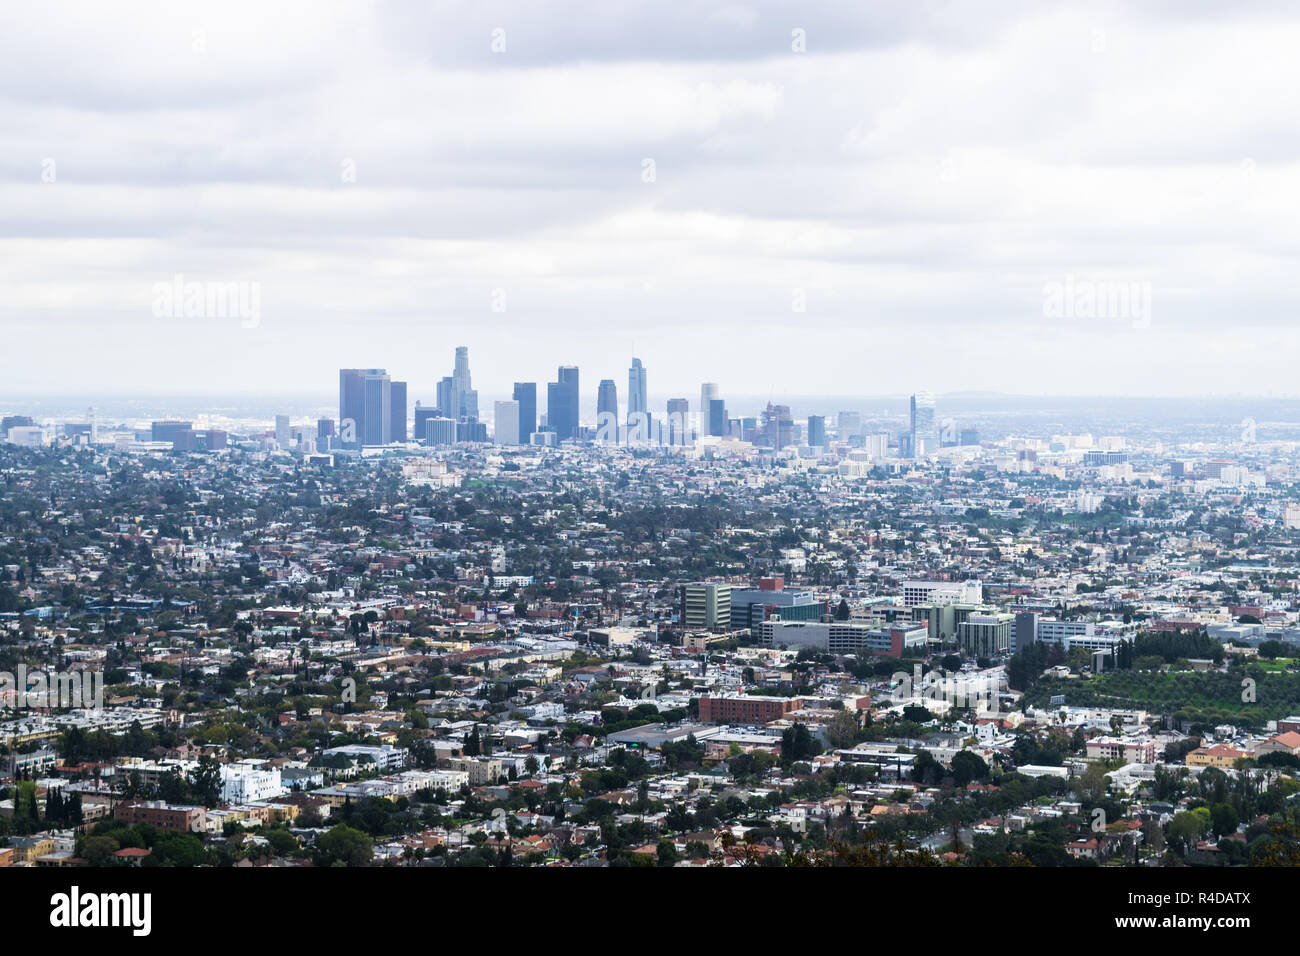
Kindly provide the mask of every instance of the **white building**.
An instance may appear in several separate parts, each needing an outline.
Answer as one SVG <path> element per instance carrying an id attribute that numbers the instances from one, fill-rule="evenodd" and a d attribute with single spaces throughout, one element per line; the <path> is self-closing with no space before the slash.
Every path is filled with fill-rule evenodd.
<path id="1" fill-rule="evenodd" d="M 226 804 L 244 804 L 273 799 L 286 793 L 279 769 L 265 770 L 243 764 L 228 764 L 221 767 L 222 787 L 222 801 Z"/>
<path id="2" fill-rule="evenodd" d="M 495 401 L 494 420 L 494 436 L 496 444 L 505 445 L 516 445 L 521 444 L 520 428 L 520 409 L 519 402 L 514 400 Z"/>
<path id="3" fill-rule="evenodd" d="M 909 608 L 925 603 L 940 603 L 980 604 L 983 600 L 982 583 L 977 580 L 961 582 L 905 581 L 902 586 L 905 607 Z"/>
<path id="4" fill-rule="evenodd" d="M 385 745 L 381 746 L 355 744 L 325 749 L 322 753 L 323 756 L 340 756 L 360 760 L 368 758 L 376 764 L 378 769 L 385 772 L 399 769 L 408 763 L 409 753 L 406 748 L 399 748 Z"/>
<path id="5" fill-rule="evenodd" d="M 15 426 L 8 429 L 7 439 L 9 443 L 25 447 L 40 447 L 47 444 L 47 434 L 44 428 L 37 426 Z"/>

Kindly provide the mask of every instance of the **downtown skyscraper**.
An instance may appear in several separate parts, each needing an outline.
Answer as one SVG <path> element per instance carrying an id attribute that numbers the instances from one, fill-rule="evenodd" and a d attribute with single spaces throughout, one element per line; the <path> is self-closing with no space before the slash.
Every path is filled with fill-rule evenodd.
<path id="1" fill-rule="evenodd" d="M 915 459 L 935 450 L 937 443 L 936 422 L 935 411 L 936 407 L 934 396 L 928 392 L 917 392 L 910 397 L 910 427 L 909 432 L 910 456 Z"/>
<path id="2" fill-rule="evenodd" d="M 717 383 L 706 383 L 701 384 L 700 402 L 698 411 L 702 422 L 707 422 L 711 401 L 720 398 L 720 391 Z"/>
<path id="3" fill-rule="evenodd" d="M 641 413 L 648 413 L 647 388 L 647 382 L 646 369 L 639 358 L 633 358 L 629 370 L 627 406 L 628 410 L 627 420 L 629 424 L 634 423 L 634 417 Z"/>
<path id="4" fill-rule="evenodd" d="M 518 445 L 524 443 L 520 434 L 519 417 L 519 402 L 514 400 L 507 401 L 496 401 L 494 408 L 494 421 L 495 443 L 503 445 Z"/>
<path id="5" fill-rule="evenodd" d="M 548 427 L 555 433 L 557 442 L 574 438 L 578 434 L 579 411 L 579 369 L 575 366 L 560 366 L 557 373 L 557 381 L 548 383 L 547 394 L 547 417 Z"/>
<path id="6" fill-rule="evenodd" d="M 525 444 L 529 443 L 533 434 L 537 429 L 537 382 L 515 382 L 513 386 L 512 399 L 519 403 L 519 419 L 518 424 L 521 443 Z"/>
<path id="7" fill-rule="evenodd" d="M 694 430 L 691 425 L 689 400 L 685 398 L 668 399 L 666 406 L 666 422 L 663 435 L 665 443 L 672 445 L 686 445 L 693 439 Z"/>
<path id="8" fill-rule="evenodd" d="M 597 416 L 609 414 L 616 422 L 618 414 L 617 384 L 611 379 L 604 379 L 599 383 L 597 397 Z"/>
<path id="9" fill-rule="evenodd" d="M 826 439 L 825 416 L 811 415 L 807 419 L 806 445 L 813 447 L 826 447 Z"/>
<path id="10" fill-rule="evenodd" d="M 619 438 L 619 426 L 617 388 L 615 382 L 611 379 L 604 379 L 599 383 L 597 395 L 597 417 L 596 422 L 597 434 L 597 441 L 606 442 L 617 442 Z"/>
<path id="11" fill-rule="evenodd" d="M 455 348 L 455 362 L 452 376 L 444 377 L 438 384 L 437 404 L 445 416 L 458 421 L 477 420 L 479 416 L 478 393 L 472 386 L 468 358 L 468 348 L 464 346 Z"/>
<path id="12" fill-rule="evenodd" d="M 339 369 L 339 433 L 342 447 L 354 449 L 367 445 L 381 445 L 406 440 L 406 382 L 393 382 L 385 369 Z"/>

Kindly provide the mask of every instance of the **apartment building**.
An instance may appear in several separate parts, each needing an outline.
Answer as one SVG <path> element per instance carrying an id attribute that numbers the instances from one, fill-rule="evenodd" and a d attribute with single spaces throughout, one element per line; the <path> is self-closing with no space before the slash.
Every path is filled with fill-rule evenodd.
<path id="1" fill-rule="evenodd" d="M 467 774 L 470 786 L 496 784 L 505 772 L 502 760 L 489 757 L 459 756 L 450 758 L 449 763 L 450 769 Z"/>
<path id="2" fill-rule="evenodd" d="M 286 789 L 282 782 L 281 773 L 278 769 L 265 770 L 242 764 L 228 764 L 221 767 L 222 787 L 222 801 L 227 804 L 246 804 L 275 798 L 284 794 Z"/>
<path id="3" fill-rule="evenodd" d="M 144 823 L 169 832 L 204 832 L 207 827 L 207 809 L 202 806 L 171 804 L 161 801 L 131 801 L 117 805 L 114 809 L 114 818 L 133 825 Z"/>
<path id="4" fill-rule="evenodd" d="M 796 698 L 750 695 L 723 695 L 719 696 L 707 696 L 699 698 L 699 720 L 710 723 L 764 724 L 801 708 L 802 702 Z"/>
<path id="5" fill-rule="evenodd" d="M 1157 747 L 1156 742 L 1149 738 L 1117 737 L 1105 736 L 1088 740 L 1086 747 L 1088 758 L 1111 760 L 1122 759 L 1129 763 L 1152 763 L 1156 761 Z"/>

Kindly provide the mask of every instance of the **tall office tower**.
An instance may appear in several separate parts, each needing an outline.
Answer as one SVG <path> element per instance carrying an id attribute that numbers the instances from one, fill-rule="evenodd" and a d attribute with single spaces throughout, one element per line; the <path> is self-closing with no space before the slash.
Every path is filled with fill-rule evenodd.
<path id="1" fill-rule="evenodd" d="M 807 445 L 814 447 L 826 447 L 825 416 L 812 415 L 807 418 Z"/>
<path id="2" fill-rule="evenodd" d="M 720 398 L 720 391 L 717 383 L 704 383 L 701 388 L 700 406 L 698 410 L 699 418 L 699 429 L 701 434 L 713 435 L 717 433 L 712 431 L 710 426 L 711 416 L 711 402 Z"/>
<path id="3" fill-rule="evenodd" d="M 556 442 L 568 437 L 567 433 L 563 435 L 564 427 L 558 423 L 561 416 L 567 420 L 566 404 L 567 405 L 566 390 L 562 384 L 557 382 L 547 382 L 547 410 L 544 423 L 540 426 L 541 430 L 554 433 Z"/>
<path id="4" fill-rule="evenodd" d="M 288 415 L 275 415 L 275 438 L 278 445 L 282 448 L 287 448 L 290 443 L 290 419 Z"/>
<path id="5" fill-rule="evenodd" d="M 407 441 L 407 383 L 403 381 L 392 381 L 390 388 L 390 433 L 387 441 L 403 443 Z"/>
<path id="6" fill-rule="evenodd" d="M 935 401 L 933 395 L 928 392 L 919 392 L 911 396 L 910 409 L 910 449 L 912 457 L 917 458 L 935 450 L 936 445 L 935 416 Z"/>
<path id="7" fill-rule="evenodd" d="M 567 424 L 569 437 L 576 437 L 579 429 L 580 405 L 579 370 L 577 366 L 563 366 L 558 369 L 558 382 L 566 387 L 568 394 L 568 407 L 569 416 Z"/>
<path id="8" fill-rule="evenodd" d="M 425 419 L 425 431 L 416 437 L 428 445 L 437 446 L 454 445 L 457 440 L 457 422 L 449 417 L 433 416 Z"/>
<path id="9" fill-rule="evenodd" d="M 98 439 L 96 411 L 94 407 L 90 406 L 87 410 L 86 417 L 87 424 L 89 425 L 89 440 L 91 444 L 96 444 Z"/>
<path id="10" fill-rule="evenodd" d="M 325 449 L 329 447 L 329 441 L 335 434 L 335 424 L 333 420 L 328 418 L 320 418 L 317 423 L 316 434 L 317 447 L 320 449 Z"/>
<path id="11" fill-rule="evenodd" d="M 527 444 L 531 436 L 537 429 L 537 388 L 535 382 L 514 382 L 512 399 L 519 403 L 519 432 L 521 444 Z"/>
<path id="12" fill-rule="evenodd" d="M 764 410 L 762 430 L 765 444 L 777 450 L 787 447 L 793 443 L 793 420 L 789 407 L 784 405 L 773 405 L 770 401 Z"/>
<path id="13" fill-rule="evenodd" d="M 617 393 L 615 381 L 608 379 L 604 379 L 598 384 L 597 411 L 598 416 L 604 413 L 612 414 L 617 421 L 618 409 Z"/>
<path id="14" fill-rule="evenodd" d="M 838 438 L 842 441 L 846 441 L 862 433 L 862 420 L 860 412 L 846 411 L 840 411 L 837 417 L 837 426 Z"/>
<path id="15" fill-rule="evenodd" d="M 365 382 L 365 412 L 364 429 L 358 433 L 363 445 L 381 445 L 387 443 L 391 434 L 391 377 L 385 373 L 377 376 L 368 376 Z"/>
<path id="16" fill-rule="evenodd" d="M 360 428 L 364 420 L 365 369 L 339 369 L 339 431 L 342 447 L 349 448 L 358 448 L 360 436 Z"/>
<path id="17" fill-rule="evenodd" d="M 384 369 L 340 369 L 340 416 L 339 428 L 342 447 L 355 449 L 363 445 L 381 445 L 390 441 L 392 434 L 391 413 L 392 381 Z"/>
<path id="18" fill-rule="evenodd" d="M 520 405 L 518 401 L 496 401 L 494 408 L 494 419 L 495 443 L 505 445 L 516 445 L 521 444 L 520 431 Z"/>
<path id="19" fill-rule="evenodd" d="M 604 443 L 615 444 L 619 442 L 619 425 L 617 391 L 615 381 L 608 379 L 599 382 L 597 400 L 596 441 Z"/>
<path id="20" fill-rule="evenodd" d="M 647 388 L 647 371 L 639 358 L 633 358 L 629 373 L 628 400 L 628 420 L 631 421 L 633 416 L 639 413 L 648 413 Z"/>
<path id="21" fill-rule="evenodd" d="M 579 369 L 575 366 L 561 366 L 558 370 L 556 382 L 548 383 L 548 401 L 547 424 L 556 434 L 556 442 L 567 440 L 576 436 L 578 429 L 579 383 Z"/>
<path id="22" fill-rule="evenodd" d="M 684 398 L 674 398 L 667 401 L 666 409 L 667 415 L 664 439 L 667 444 L 674 445 L 685 445 L 690 441 L 691 427 L 689 413 L 689 401 Z"/>
<path id="23" fill-rule="evenodd" d="M 443 378 L 437 383 L 436 402 L 436 407 L 444 416 L 453 417 L 453 401 L 452 397 L 453 385 L 453 379 L 448 376 Z M 420 437 L 419 432 L 416 437 Z"/>
<path id="24" fill-rule="evenodd" d="M 468 360 L 468 349 L 464 346 L 455 348 L 455 363 L 452 378 L 450 399 L 452 408 L 449 413 L 451 417 L 459 419 L 478 419 L 478 393 L 471 386 L 471 378 Z"/>
<path id="25" fill-rule="evenodd" d="M 441 408 L 426 406 L 417 400 L 413 413 L 413 439 L 423 443 L 428 443 L 428 422 L 436 418 L 446 417 Z"/>
<path id="26" fill-rule="evenodd" d="M 719 398 L 714 398 L 709 401 L 707 412 L 707 434 L 711 436 L 723 436 L 727 435 L 728 425 L 725 401 Z"/>
<path id="27" fill-rule="evenodd" d="M 706 629 L 710 630 L 729 627 L 731 619 L 731 599 L 732 589 L 730 585 L 705 582 L 695 582 L 679 586 L 679 609 L 681 624 L 688 629 Z"/>

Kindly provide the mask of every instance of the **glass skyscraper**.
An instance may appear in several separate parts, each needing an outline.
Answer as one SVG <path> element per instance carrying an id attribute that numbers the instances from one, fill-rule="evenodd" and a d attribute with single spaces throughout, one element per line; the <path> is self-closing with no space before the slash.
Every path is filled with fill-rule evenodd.
<path id="1" fill-rule="evenodd" d="M 450 409 L 446 410 L 448 415 L 459 420 L 477 420 L 479 415 L 477 391 L 472 388 L 467 346 L 456 347 L 454 371 L 451 379 L 449 399 Z"/>
<path id="2" fill-rule="evenodd" d="M 557 442 L 575 437 L 578 431 L 579 409 L 579 369 L 575 366 L 561 366 L 558 370 L 556 382 L 548 383 L 548 406 L 547 415 L 549 428 L 555 432 Z"/>
<path id="3" fill-rule="evenodd" d="M 934 450 L 937 440 L 934 396 L 928 392 L 919 392 L 911 396 L 910 407 L 910 451 L 912 457 L 919 457 Z"/>
<path id="4" fill-rule="evenodd" d="M 629 371 L 628 400 L 628 421 L 632 422 L 635 415 L 648 412 L 646 369 L 639 358 L 633 358 Z"/>
<path id="5" fill-rule="evenodd" d="M 603 379 L 598 386 L 597 407 L 598 416 L 608 413 L 613 415 L 616 421 L 618 412 L 617 390 L 615 382 L 610 379 Z"/>
<path id="6" fill-rule="evenodd" d="M 355 449 L 363 445 L 380 445 L 406 440 L 406 382 L 393 382 L 385 369 L 340 369 L 339 430 L 342 447 Z"/>
<path id="7" fill-rule="evenodd" d="M 537 386 L 535 382 L 514 382 L 512 399 L 519 403 L 519 423 L 520 443 L 527 444 L 530 440 L 532 435 L 537 429 Z"/>

